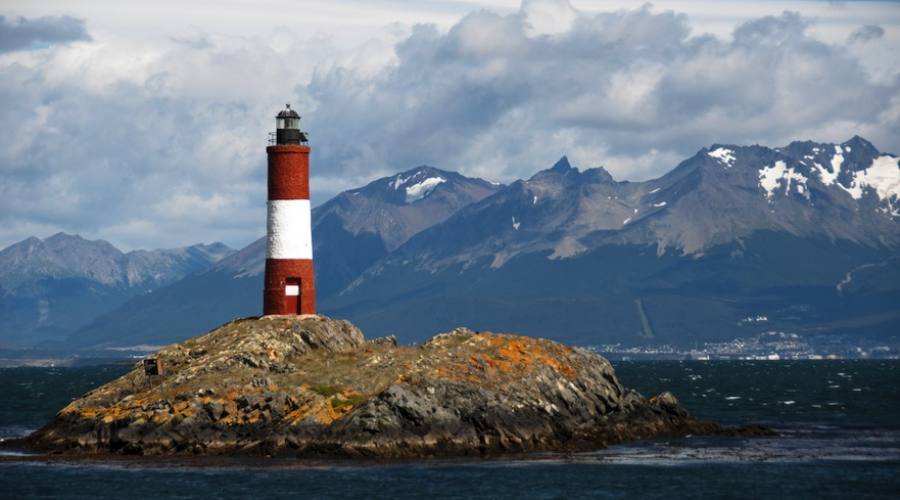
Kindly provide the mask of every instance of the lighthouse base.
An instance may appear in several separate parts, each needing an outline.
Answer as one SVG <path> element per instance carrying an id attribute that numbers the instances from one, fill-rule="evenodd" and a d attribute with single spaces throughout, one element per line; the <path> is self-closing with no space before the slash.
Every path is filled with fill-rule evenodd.
<path id="1" fill-rule="evenodd" d="M 316 294 L 314 284 L 313 260 L 304 259 L 267 259 L 266 264 L 263 315 L 303 315 L 316 313 Z"/>

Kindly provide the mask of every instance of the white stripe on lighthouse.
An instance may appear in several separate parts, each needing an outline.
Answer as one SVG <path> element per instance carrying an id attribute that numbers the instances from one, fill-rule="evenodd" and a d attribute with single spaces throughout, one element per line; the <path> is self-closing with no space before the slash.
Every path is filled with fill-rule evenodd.
<path id="1" fill-rule="evenodd" d="M 311 213 L 309 200 L 270 200 L 267 204 L 268 213 L 267 230 L 267 259 L 312 259 L 311 224 Z"/>

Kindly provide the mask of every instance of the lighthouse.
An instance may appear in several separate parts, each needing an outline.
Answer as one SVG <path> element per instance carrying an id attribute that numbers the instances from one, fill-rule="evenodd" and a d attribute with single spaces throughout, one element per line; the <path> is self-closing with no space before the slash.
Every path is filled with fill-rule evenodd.
<path id="1" fill-rule="evenodd" d="M 311 228 L 311 211 L 309 197 L 309 158 L 310 150 L 305 133 L 300 130 L 300 115 L 288 106 L 276 115 L 276 131 L 267 148 L 268 164 L 267 243 L 263 304 L 264 315 L 278 315 L 315 314 L 316 309 Z"/>

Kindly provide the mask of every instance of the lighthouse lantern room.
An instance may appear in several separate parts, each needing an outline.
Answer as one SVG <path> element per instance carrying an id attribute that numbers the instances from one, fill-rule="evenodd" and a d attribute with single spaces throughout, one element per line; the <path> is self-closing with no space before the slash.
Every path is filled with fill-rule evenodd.
<path id="1" fill-rule="evenodd" d="M 264 314 L 315 314 L 315 296 L 311 228 L 311 214 L 309 198 L 309 147 L 306 134 L 300 130 L 300 115 L 288 105 L 276 117 L 275 142 L 267 147 L 268 163 L 267 246 L 264 292 Z"/>
<path id="2" fill-rule="evenodd" d="M 307 144 L 306 134 L 300 131 L 300 115 L 287 104 L 286 109 L 279 112 L 276 118 L 276 136 L 275 140 L 276 144 Z"/>

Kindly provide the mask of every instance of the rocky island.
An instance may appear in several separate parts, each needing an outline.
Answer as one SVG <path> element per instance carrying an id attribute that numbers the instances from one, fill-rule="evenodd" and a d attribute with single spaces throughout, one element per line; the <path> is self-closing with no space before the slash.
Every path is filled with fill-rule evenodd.
<path id="1" fill-rule="evenodd" d="M 767 431 L 757 428 L 730 429 L 691 417 L 669 392 L 648 398 L 621 386 L 609 362 L 594 352 L 541 339 L 460 329 L 437 335 L 420 346 L 399 346 L 391 336 L 367 341 L 359 329 L 345 321 L 312 315 L 250 318 L 230 322 L 206 334 L 163 349 L 156 355 L 161 374 L 149 376 L 140 362 L 131 372 L 90 392 L 62 409 L 48 425 L 23 440 L 27 447 L 52 453 L 165 455 L 182 454 L 238 454 L 394 458 L 445 456 L 475 456 L 536 451 L 572 451 L 590 449 L 636 439 L 693 434 L 752 434 Z"/>

